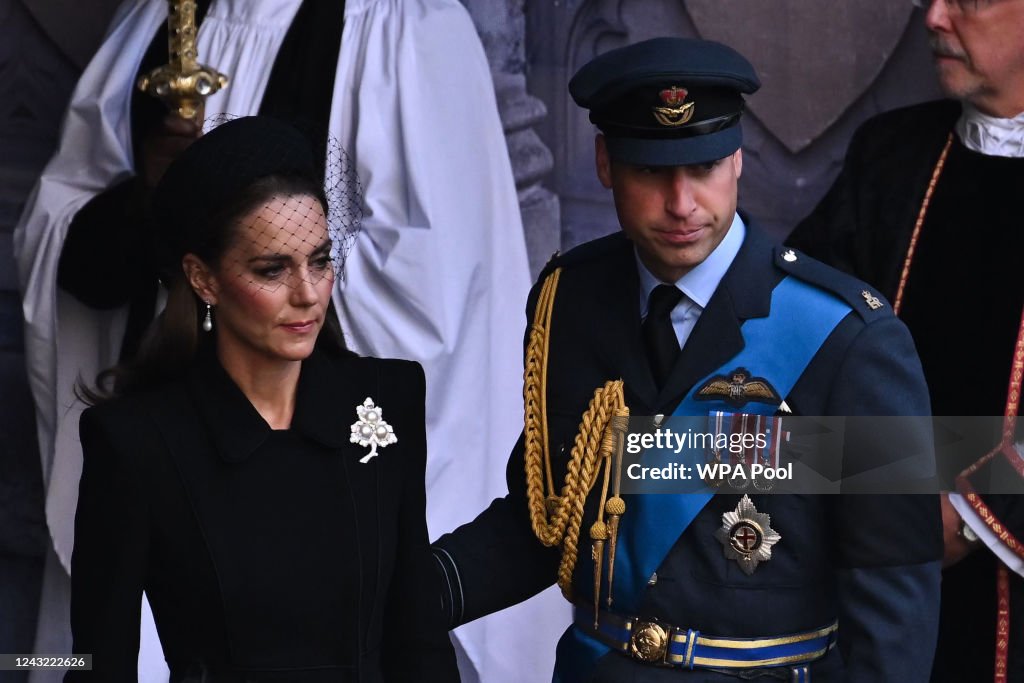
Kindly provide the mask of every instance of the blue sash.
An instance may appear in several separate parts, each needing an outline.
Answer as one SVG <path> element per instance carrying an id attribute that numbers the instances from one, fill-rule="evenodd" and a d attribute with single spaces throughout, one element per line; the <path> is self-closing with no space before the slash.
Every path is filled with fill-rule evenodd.
<path id="1" fill-rule="evenodd" d="M 826 291 L 788 275 L 773 289 L 769 316 L 745 321 L 741 328 L 745 346 L 738 354 L 698 382 L 676 408 L 672 416 L 706 416 L 713 411 L 735 412 L 736 408 L 720 400 L 696 400 L 695 393 L 714 376 L 727 374 L 737 367 L 748 368 L 753 375 L 765 378 L 783 398 L 787 396 L 819 349 L 838 324 L 852 310 L 848 304 Z M 615 563 L 615 611 L 625 614 L 634 613 L 650 578 L 677 540 L 714 494 L 709 488 L 703 493 L 646 495 L 631 496 L 619 527 L 619 548 Z M 571 625 L 558 643 L 554 676 L 555 683 L 573 683 L 587 679 L 596 660 L 610 650 L 605 646 Z M 750 414 L 775 415 L 778 405 L 748 402 L 741 410 Z"/>

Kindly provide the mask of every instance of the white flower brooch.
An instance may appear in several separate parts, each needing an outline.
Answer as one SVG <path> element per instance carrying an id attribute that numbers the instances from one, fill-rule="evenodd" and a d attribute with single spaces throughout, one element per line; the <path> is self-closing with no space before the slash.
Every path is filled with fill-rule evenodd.
<path id="1" fill-rule="evenodd" d="M 358 419 L 351 426 L 350 442 L 363 447 L 370 446 L 370 452 L 360 459 L 360 463 L 366 463 L 377 455 L 377 449 L 397 442 L 397 437 L 394 433 L 392 426 L 385 421 L 382 416 L 383 409 L 376 406 L 371 398 L 367 397 L 362 404 L 356 407 Z"/>

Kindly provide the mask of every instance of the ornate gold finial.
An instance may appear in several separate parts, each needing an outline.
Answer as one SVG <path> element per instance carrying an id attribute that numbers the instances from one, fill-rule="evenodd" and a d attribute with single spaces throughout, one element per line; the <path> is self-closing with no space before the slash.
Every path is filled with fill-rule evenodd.
<path id="1" fill-rule="evenodd" d="M 614 469 L 612 495 L 605 503 L 605 511 L 608 515 L 609 559 L 607 604 L 610 608 L 613 602 L 614 570 L 616 556 L 619 522 L 626 509 L 625 501 L 621 497 L 622 464 L 625 435 L 628 430 L 629 412 L 628 407 L 624 406 L 615 410 L 615 415 L 608 425 L 607 430 L 615 435 L 615 449 L 612 455 L 613 459 L 611 465 Z"/>
<path id="2" fill-rule="evenodd" d="M 196 4 L 194 0 L 168 0 L 168 42 L 169 62 L 140 77 L 137 85 L 141 91 L 158 98 L 174 113 L 184 119 L 202 122 L 205 98 L 228 85 L 228 77 L 209 67 L 199 64 L 196 46 Z"/>
<path id="3" fill-rule="evenodd" d="M 607 525 L 603 521 L 598 520 L 591 526 L 590 535 L 592 542 L 592 558 L 594 562 L 594 568 L 593 587 L 594 595 L 593 599 L 594 615 L 594 625 L 595 631 L 599 626 L 599 606 L 601 586 L 601 580 L 604 550 L 604 545 L 608 535 Z"/>

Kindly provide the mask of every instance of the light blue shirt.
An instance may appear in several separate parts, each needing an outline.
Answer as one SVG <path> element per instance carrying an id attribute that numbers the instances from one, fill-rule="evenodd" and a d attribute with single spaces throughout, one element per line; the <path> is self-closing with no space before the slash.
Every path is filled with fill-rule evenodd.
<path id="1" fill-rule="evenodd" d="M 634 247 L 634 254 L 640 279 L 640 311 L 642 320 L 646 318 L 648 303 L 651 291 L 660 284 L 674 284 L 684 295 L 671 314 L 671 322 L 680 346 L 684 346 L 705 307 L 736 256 L 745 238 L 746 226 L 737 212 L 725 236 L 720 243 L 708 256 L 704 261 L 695 267 L 674 283 L 663 283 L 652 274 L 642 262 Z"/>

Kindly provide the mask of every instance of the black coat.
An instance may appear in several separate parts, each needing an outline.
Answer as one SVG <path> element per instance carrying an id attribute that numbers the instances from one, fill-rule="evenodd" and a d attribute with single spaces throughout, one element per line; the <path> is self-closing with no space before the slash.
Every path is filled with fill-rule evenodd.
<path id="1" fill-rule="evenodd" d="M 839 647 L 813 668 L 815 680 L 836 680 L 843 669 L 848 681 L 919 681 L 933 654 L 938 597 L 938 559 L 942 555 L 937 496 L 751 496 L 760 512 L 767 512 L 783 540 L 773 548 L 773 558 L 747 577 L 732 560 L 726 560 L 714 532 L 722 525 L 722 514 L 737 507 L 739 495 L 717 494 L 683 533 L 657 570 L 658 583 L 648 587 L 640 603 L 640 615 L 723 637 L 766 637 L 816 628 L 840 618 Z M 751 228 L 738 255 L 700 317 L 662 391 L 656 389 L 641 339 L 638 278 L 632 246 L 620 233 L 583 245 L 550 265 L 563 267 L 554 307 L 547 381 L 547 399 L 550 451 L 563 469 L 580 421 L 592 393 L 607 380 L 622 378 L 631 415 L 669 414 L 693 385 L 743 349 L 742 322 L 768 314 L 772 290 L 788 274 L 823 288 L 846 300 L 853 309 L 829 336 L 785 400 L 797 415 L 927 415 L 927 392 L 908 333 L 888 308 L 871 311 L 861 295 L 864 285 L 802 255 L 790 264 L 767 239 Z M 558 552 L 541 546 L 529 528 L 521 440 L 508 461 L 508 496 L 497 500 L 475 520 L 438 541 L 436 554 L 452 580 L 453 621 L 467 621 L 522 600 L 554 582 Z M 617 681 L 736 680 L 723 674 L 652 667 L 610 652 L 599 661 L 594 672 L 574 680 Z M 532 292 L 527 314 L 532 321 L 540 285 Z M 575 582 L 584 587 L 591 579 L 577 570 Z M 585 531 L 581 538 L 580 556 L 589 552 Z M 591 508 L 581 528 L 588 529 L 594 513 Z"/>
<path id="2" fill-rule="evenodd" d="M 1024 183 L 1024 159 L 990 157 L 973 152 L 954 139 L 923 223 L 908 276 L 901 318 L 906 322 L 919 349 L 935 415 L 1003 415 L 1014 352 L 1024 302 L 1020 263 L 1024 245 L 1019 195 Z M 841 174 L 823 200 L 790 236 L 789 243 L 872 284 L 891 298 L 896 294 L 912 234 L 935 166 L 962 110 L 958 101 L 937 101 L 888 112 L 867 121 L 853 136 Z M 940 636 L 933 681 L 993 680 L 997 622 L 996 556 L 982 549 L 944 572 Z M 1024 680 L 1024 579 L 1010 572 L 1009 680 Z M 1024 499 L 1014 495 L 983 495 L 992 523 L 1024 540 Z M 982 487 L 986 481 L 1019 481 L 1020 475 L 1000 457 L 975 475 Z M 953 476 L 971 463 L 967 461 L 939 462 L 942 471 Z M 1024 437 L 1019 421 L 1017 440 Z"/>
<path id="3" fill-rule="evenodd" d="M 183 378 L 143 394 L 115 400 L 84 412 L 81 423 L 84 460 L 72 563 L 72 626 L 75 652 L 93 653 L 93 671 L 69 674 L 68 681 L 135 681 L 136 675 L 141 593 L 146 590 L 173 681 L 287 681 L 297 683 L 364 681 L 458 681 L 454 654 L 442 624 L 431 573 L 425 518 L 424 378 L 420 366 L 409 362 L 333 356 L 318 351 L 303 363 L 291 429 L 272 431 L 215 360 L 201 362 Z M 369 396 L 377 403 L 398 439 L 365 464 L 359 462 L 369 449 L 350 442 L 350 425 L 357 420 L 356 408 Z"/>

